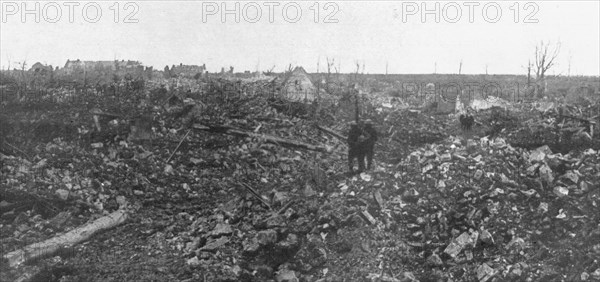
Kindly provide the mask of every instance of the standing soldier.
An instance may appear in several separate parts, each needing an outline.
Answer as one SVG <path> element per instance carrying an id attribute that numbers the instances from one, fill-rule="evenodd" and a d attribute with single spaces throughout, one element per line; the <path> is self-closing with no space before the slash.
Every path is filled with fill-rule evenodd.
<path id="1" fill-rule="evenodd" d="M 350 123 L 350 129 L 347 140 L 349 149 L 348 154 L 348 164 L 350 173 L 354 172 L 353 171 L 353 162 L 355 158 L 358 160 L 359 172 L 362 172 L 364 169 L 364 165 L 365 153 L 362 147 L 365 140 L 361 140 L 362 131 L 360 127 L 355 121 Z"/>

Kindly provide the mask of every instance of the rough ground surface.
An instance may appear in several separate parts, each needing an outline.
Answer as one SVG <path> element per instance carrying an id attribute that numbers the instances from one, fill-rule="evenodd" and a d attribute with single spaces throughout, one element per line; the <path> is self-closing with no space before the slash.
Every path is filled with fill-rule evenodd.
<path id="1" fill-rule="evenodd" d="M 121 207 L 132 211 L 127 223 L 95 235 L 88 242 L 65 249 L 53 256 L 11 269 L 3 261 L 0 281 L 12 281 L 28 270 L 38 270 L 32 281 L 520 281 L 600 281 L 600 163 L 596 138 L 586 141 L 549 134 L 545 127 L 552 123 L 525 108 L 504 116 L 489 111 L 476 114 L 477 124 L 472 132 L 461 132 L 457 119 L 448 115 L 428 115 L 415 110 L 382 108 L 365 114 L 377 123 L 381 136 L 376 148 L 376 168 L 360 175 L 348 175 L 343 142 L 314 128 L 310 109 L 275 108 L 262 98 L 228 97 L 228 102 L 209 93 L 193 100 L 197 106 L 191 110 L 173 102 L 166 107 L 150 106 L 133 99 L 116 107 L 112 100 L 101 104 L 104 111 L 122 113 L 121 118 L 103 120 L 103 132 L 95 131 L 89 105 L 39 106 L 2 109 L 1 202 L 0 228 L 3 254 L 72 229 Z M 223 125 L 312 144 L 325 144 L 335 149 L 329 153 L 286 148 L 257 139 L 192 130 L 178 148 L 191 123 Z M 155 137 L 150 140 L 133 141 L 128 121 L 149 114 Z M 343 134 L 348 128 L 333 105 L 316 121 Z M 262 196 L 260 201 L 249 189 Z M 309 118 L 296 117 L 308 113 Z"/>

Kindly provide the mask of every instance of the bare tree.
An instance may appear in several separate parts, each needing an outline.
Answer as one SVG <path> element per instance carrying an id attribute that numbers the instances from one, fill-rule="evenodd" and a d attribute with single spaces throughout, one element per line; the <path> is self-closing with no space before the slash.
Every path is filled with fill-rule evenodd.
<path id="1" fill-rule="evenodd" d="M 386 63 L 385 74 L 388 75 L 388 63 L 386 60 Z"/>
<path id="2" fill-rule="evenodd" d="M 27 62 L 25 59 L 21 64 L 20 62 L 21 67 L 21 71 L 24 72 L 27 66 Z"/>
<path id="3" fill-rule="evenodd" d="M 458 74 L 460 75 L 462 73 L 462 69 L 463 61 L 462 58 L 459 64 L 459 70 Z"/>
<path id="4" fill-rule="evenodd" d="M 532 67 L 531 60 L 529 60 L 527 70 L 527 86 L 528 88 L 531 87 L 531 71 Z"/>
<path id="5" fill-rule="evenodd" d="M 327 70 L 326 83 L 325 87 L 327 92 L 330 93 L 330 87 L 331 79 L 332 67 L 334 67 L 334 65 L 335 61 L 333 57 L 331 60 L 327 57 L 326 59 L 327 63 Z"/>
<path id="6" fill-rule="evenodd" d="M 25 70 L 27 66 L 27 61 L 26 59 L 22 62 L 16 64 L 21 66 L 19 77 L 20 77 L 19 82 L 19 89 L 17 95 L 18 99 L 20 100 L 25 95 L 27 88 L 28 83 L 29 85 L 28 76 L 27 77 L 26 74 Z"/>
<path id="7" fill-rule="evenodd" d="M 320 112 L 321 106 L 321 93 L 320 88 L 321 90 L 321 84 L 320 65 L 320 55 L 318 56 L 317 65 L 317 71 L 316 76 L 317 80 L 316 83 L 317 88 L 316 91 L 316 96 L 317 106 L 315 110 L 315 114 L 314 116 L 315 120 L 317 120 Z"/>
<path id="8" fill-rule="evenodd" d="M 320 68 L 319 70 L 320 66 L 320 56 L 318 56 L 317 65 L 317 74 L 321 73 L 320 72 Z"/>
<path id="9" fill-rule="evenodd" d="M 546 82 L 545 80 L 547 71 L 555 65 L 555 61 L 560 51 L 561 44 L 558 42 L 555 44 L 548 42 L 541 41 L 537 47 L 536 45 L 535 56 L 535 64 L 536 84 L 537 92 L 538 96 L 543 96 L 546 90 Z"/>
<path id="10" fill-rule="evenodd" d="M 12 56 L 8 54 L 5 55 L 5 56 L 7 60 L 8 64 L 7 68 L 9 68 L 6 70 L 10 71 L 11 69 L 11 64 Z"/>
<path id="11" fill-rule="evenodd" d="M 271 68 L 264 72 L 262 73 L 265 75 L 270 76 L 274 74 L 275 65 L 274 64 Z"/>

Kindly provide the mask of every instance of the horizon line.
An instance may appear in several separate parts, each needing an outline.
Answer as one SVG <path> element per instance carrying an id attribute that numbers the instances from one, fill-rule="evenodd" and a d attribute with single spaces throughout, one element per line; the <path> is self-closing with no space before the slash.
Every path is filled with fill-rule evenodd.
<path id="1" fill-rule="evenodd" d="M 461 73 L 463 74 L 455 73 L 386 73 L 359 73 L 357 74 L 366 75 L 474 75 L 497 76 L 527 76 L 527 73 L 495 73 L 491 74 L 479 73 Z M 64 69 L 64 65 L 70 61 L 103 62 L 109 61 L 114 62 L 120 62 L 125 61 L 138 62 L 143 67 L 152 67 L 154 71 L 158 71 L 163 72 L 164 70 L 160 67 L 156 67 L 152 65 L 144 65 L 142 61 L 133 59 L 92 60 L 84 59 L 75 59 L 73 60 L 67 58 L 62 66 L 56 65 L 60 69 Z M 547 74 L 546 77 L 600 77 L 600 70 L 598 74 L 573 74 L 569 75 L 565 74 Z M 257 70 L 253 71 L 245 70 L 242 72 L 234 72 L 234 74 L 243 74 L 247 71 L 254 73 L 258 72 L 263 73 L 270 71 L 268 70 Z M 196 64 L 185 64 L 180 62 L 179 64 L 172 64 L 169 66 L 203 66 Z M 22 71 L 16 68 L 10 69 L 6 69 L 7 65 L 1 65 L 0 71 L 15 71 L 13 70 Z M 325 74 L 328 72 L 307 72 L 303 65 L 297 65 L 294 67 L 303 67 L 308 74 Z M 335 72 L 330 72 L 333 74 L 356 75 L 357 73 L 351 71 L 350 73 L 344 72 L 337 73 Z M 46 66 L 52 66 L 52 64 L 47 64 L 37 61 L 24 71 L 29 71 L 34 64 L 40 63 Z M 281 72 L 272 72 L 278 74 L 285 74 L 286 70 Z M 535 73 L 532 72 L 531 78 L 535 78 Z M 221 71 L 209 72 L 210 73 L 218 73 Z M 229 66 L 232 67 L 237 68 L 234 66 Z"/>

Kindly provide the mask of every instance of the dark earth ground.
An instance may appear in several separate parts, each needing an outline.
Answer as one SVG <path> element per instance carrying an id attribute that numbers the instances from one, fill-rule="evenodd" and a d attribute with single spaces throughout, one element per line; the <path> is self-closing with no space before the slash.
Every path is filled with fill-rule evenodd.
<path id="1" fill-rule="evenodd" d="M 572 143 L 570 155 L 562 144 L 535 161 L 531 151 L 554 137 L 546 130 L 524 132 L 518 124 L 537 115 L 526 111 L 511 113 L 517 126 L 496 134 L 492 129 L 489 111 L 476 114 L 479 123 L 472 132 L 462 133 L 455 117 L 400 110 L 369 113 L 382 135 L 376 149 L 376 168 L 362 175 L 348 176 L 342 142 L 315 129 L 310 121 L 279 114 L 260 101 L 237 105 L 246 110 L 243 118 L 222 114 L 220 122 L 251 131 L 260 126 L 259 132 L 314 144 L 327 144 L 338 148 L 331 154 L 284 148 L 256 139 L 193 131 L 170 161 L 166 162 L 187 130 L 175 132 L 182 122 L 162 110 L 153 117 L 157 133 L 153 141 L 135 142 L 125 140 L 128 127 L 120 124 L 100 133 L 94 133 L 89 109 L 64 107 L 31 111 L 4 108 L 1 115 L 7 145 L 3 145 L 1 194 L 3 206 L 0 224 L 3 254 L 64 232 L 113 211 L 125 201 L 132 214 L 124 224 L 94 235 L 89 241 L 15 269 L 3 262 L 0 281 L 13 281 L 29 269 L 42 270 L 28 281 L 445 281 L 600 281 L 600 160 L 595 143 Z M 484 144 L 478 139 L 491 132 L 524 148 L 513 147 L 499 141 Z M 340 132 L 347 132 L 345 123 L 338 121 L 326 125 Z M 271 208 L 252 195 L 242 183 L 253 188 Z M 568 189 L 568 195 L 556 193 L 556 186 Z M 69 197 L 57 197 L 58 190 L 69 191 Z M 92 148 L 94 143 L 103 143 L 103 148 Z"/>

